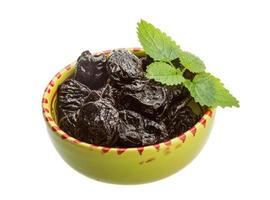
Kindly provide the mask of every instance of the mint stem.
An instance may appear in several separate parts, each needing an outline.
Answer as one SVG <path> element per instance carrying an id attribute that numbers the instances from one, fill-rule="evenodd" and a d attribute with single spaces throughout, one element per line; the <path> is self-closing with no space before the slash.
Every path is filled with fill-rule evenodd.
<path id="1" fill-rule="evenodd" d="M 173 67 L 175 67 L 171 61 L 168 61 L 169 64 Z"/>

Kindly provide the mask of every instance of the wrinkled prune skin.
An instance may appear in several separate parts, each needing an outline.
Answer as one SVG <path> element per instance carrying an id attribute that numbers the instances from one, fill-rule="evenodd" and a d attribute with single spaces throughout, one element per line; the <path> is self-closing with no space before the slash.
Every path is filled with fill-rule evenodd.
<path id="1" fill-rule="evenodd" d="M 145 131 L 149 133 L 150 134 L 158 134 L 159 138 L 159 141 L 164 141 L 168 136 L 166 128 L 166 125 L 162 122 L 156 122 L 146 118 L 144 121 L 144 127 Z"/>
<path id="2" fill-rule="evenodd" d="M 72 112 L 67 114 L 59 120 L 59 127 L 64 131 L 70 134 L 74 137 L 78 137 L 78 131 L 79 133 L 78 126 L 78 119 L 77 121 L 78 112 L 74 111 L 76 112 Z"/>
<path id="3" fill-rule="evenodd" d="M 78 139 L 84 139 L 83 131 L 83 127 L 78 119 L 79 114 L 81 109 L 86 102 L 94 101 L 99 100 L 100 96 L 97 91 L 91 90 L 86 86 L 73 79 L 69 79 L 62 83 L 58 89 L 57 104 L 57 110 L 59 126 L 62 130 L 74 137 Z"/>
<path id="4" fill-rule="evenodd" d="M 131 110 L 123 110 L 119 112 L 120 118 L 126 123 L 131 126 L 142 128 L 144 125 L 144 118 L 138 113 Z"/>
<path id="5" fill-rule="evenodd" d="M 176 103 L 174 102 L 184 101 L 188 99 L 189 101 L 191 98 L 189 91 L 181 84 L 182 85 L 174 86 L 166 86 L 167 89 L 171 96 L 170 103 L 171 104 Z"/>
<path id="6" fill-rule="evenodd" d="M 66 115 L 62 118 L 59 121 L 59 126 L 62 130 L 70 135 L 75 138 L 82 141 L 88 141 L 87 136 L 85 133 L 86 132 L 84 127 L 80 122 L 78 119 L 79 114 L 80 110 L 77 111 L 72 113 L 70 113 Z"/>
<path id="7" fill-rule="evenodd" d="M 106 84 L 104 88 L 102 88 L 101 95 L 102 98 L 105 98 L 112 102 L 112 104 L 118 108 L 118 106 L 117 102 L 118 102 L 121 95 L 121 91 L 120 91 L 116 88 L 110 85 L 111 84 Z"/>
<path id="8" fill-rule="evenodd" d="M 83 52 L 81 56 L 78 58 L 77 67 L 73 78 L 62 83 L 58 90 L 57 103 L 57 110 L 59 127 L 64 131 L 73 137 L 82 141 L 97 145 L 111 147 L 138 147 L 151 145 L 166 141 L 177 136 L 191 128 L 197 122 L 201 115 L 194 113 L 188 105 L 192 98 L 189 92 L 183 85 L 171 86 L 166 86 L 152 80 L 144 79 L 143 73 L 147 66 L 154 61 L 148 56 L 137 57 L 126 50 L 114 50 L 107 60 L 104 54 L 94 56 L 88 51 Z M 179 58 L 173 61 L 177 67 L 182 68 Z M 192 79 L 193 74 L 188 74 L 186 69 L 184 76 L 189 79 Z"/>
<path id="9" fill-rule="evenodd" d="M 127 109 L 133 110 L 142 114 L 150 118 L 154 118 L 154 119 L 162 115 L 166 109 L 172 97 L 172 95 L 168 90 L 167 88 L 156 84 L 154 84 L 148 80 L 137 80 L 130 84 L 126 85 L 122 87 L 123 92 L 121 96 L 121 100 L 120 101 L 126 110 Z"/>
<path id="10" fill-rule="evenodd" d="M 131 83 L 134 80 L 142 78 L 143 76 L 142 64 L 139 58 L 137 58 L 133 53 L 132 55 L 129 51 L 122 49 L 118 50 L 114 50 L 107 60 L 107 69 L 110 74 L 110 79 L 113 84 L 117 86 L 121 86 L 127 83 Z"/>
<path id="11" fill-rule="evenodd" d="M 130 110 L 123 110 L 119 112 L 119 113 L 121 120 L 121 126 L 119 134 L 119 138 L 117 144 L 118 146 L 123 147 L 132 147 L 145 146 L 155 144 L 160 142 L 167 138 L 168 138 L 168 136 L 165 124 L 156 122 L 146 118 L 138 113 L 135 112 Z"/>
<path id="12" fill-rule="evenodd" d="M 103 54 L 96 55 L 92 55 L 89 51 L 84 51 L 81 55 L 77 60 L 77 65 L 74 77 L 74 79 L 94 90 L 98 90 L 99 89 L 105 85 L 108 79 L 108 75 L 106 67 L 106 56 Z"/>
<path id="13" fill-rule="evenodd" d="M 148 65 L 150 65 L 154 60 L 149 56 L 148 55 L 140 57 L 140 60 L 142 64 L 142 67 L 143 71 L 146 71 Z"/>
<path id="14" fill-rule="evenodd" d="M 170 135 L 170 139 L 171 138 L 181 135 L 180 134 L 185 132 L 195 125 L 195 124 L 198 120 L 198 116 L 191 110 L 191 108 L 185 105 L 186 103 L 185 101 L 181 102 L 181 101 L 177 103 L 170 107 L 166 113 L 166 117 L 163 120 L 167 127 L 168 134 Z"/>
<path id="15" fill-rule="evenodd" d="M 71 79 L 62 83 L 58 89 L 57 108 L 59 122 L 61 118 L 70 113 L 76 112 L 84 103 L 85 101 L 88 97 L 91 92 L 86 86 L 75 80 Z"/>
<path id="16" fill-rule="evenodd" d="M 142 130 L 144 125 L 144 121 L 141 115 L 133 111 L 125 110 L 123 110 L 119 112 L 119 115 L 121 119 L 121 123 L 120 127 L 119 136 L 117 143 L 117 146 L 122 147 L 132 147 L 141 146 L 142 144 L 142 137 L 143 133 Z"/>
<path id="17" fill-rule="evenodd" d="M 86 132 L 83 134 L 87 135 L 84 140 L 87 142 L 104 146 L 113 146 L 117 140 L 118 136 L 120 119 L 119 114 L 117 109 L 113 107 L 112 103 L 108 99 L 100 98 L 99 100 L 87 103 L 81 108 L 78 121 L 84 126 Z"/>
<path id="18" fill-rule="evenodd" d="M 116 145 L 118 147 L 138 147 L 142 145 L 142 133 L 141 129 L 138 129 L 134 126 L 130 126 L 125 123 L 122 120 L 122 123 L 119 129 L 119 133 L 118 137 L 119 137 L 117 142 Z"/>

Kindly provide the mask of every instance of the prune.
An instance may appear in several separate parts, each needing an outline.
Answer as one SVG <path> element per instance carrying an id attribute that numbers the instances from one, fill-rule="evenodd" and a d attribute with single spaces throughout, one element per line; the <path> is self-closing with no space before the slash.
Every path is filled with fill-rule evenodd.
<path id="1" fill-rule="evenodd" d="M 62 83 L 58 89 L 57 106 L 58 118 L 59 120 L 63 117 L 68 114 L 76 111 L 83 105 L 85 101 L 88 97 L 90 93 L 90 90 L 84 85 L 75 80 L 71 79 Z"/>
<path id="2" fill-rule="evenodd" d="M 103 54 L 97 55 L 93 55 L 88 51 L 84 51 L 78 59 L 77 61 L 77 65 L 75 73 L 74 79 L 84 84 L 90 88 L 95 90 L 99 89 L 105 85 L 108 79 L 108 74 L 106 68 L 106 56 Z"/>
<path id="3" fill-rule="evenodd" d="M 70 113 L 66 115 L 62 118 L 59 121 L 59 127 L 64 131 L 73 137 L 78 139 L 82 141 L 89 141 L 88 136 L 89 135 L 85 134 L 86 130 L 82 124 L 80 122 L 78 118 L 80 111 L 79 109 L 78 111 L 71 113 Z"/>
<path id="4" fill-rule="evenodd" d="M 158 141 L 162 142 L 163 141 L 167 138 L 168 138 L 168 134 L 166 129 L 166 125 L 162 122 L 157 123 L 157 122 L 150 120 L 146 118 L 144 121 L 144 127 L 145 131 L 149 133 L 150 134 L 158 135 Z"/>
<path id="5" fill-rule="evenodd" d="M 151 145 L 163 142 L 176 136 L 192 127 L 196 123 L 200 116 L 194 113 L 187 105 L 192 98 L 189 92 L 183 85 L 173 86 L 166 86 L 156 82 L 144 78 L 143 73 L 146 68 L 153 60 L 148 56 L 144 56 L 139 58 L 125 50 L 114 50 L 106 62 L 105 55 L 92 56 L 89 51 L 85 51 L 78 59 L 76 71 L 73 79 L 65 81 L 58 89 L 57 106 L 58 120 L 60 128 L 72 136 L 82 141 L 97 145 L 112 147 L 137 147 Z M 173 61 L 178 67 L 182 67 L 178 59 Z"/>
<path id="6" fill-rule="evenodd" d="M 86 143 L 87 142 L 99 145 L 110 146 L 114 145 L 118 137 L 119 127 L 119 120 L 120 122 L 119 114 L 116 108 L 114 108 L 111 102 L 106 99 L 100 98 L 99 100 L 87 103 L 81 108 L 79 116 L 79 121 L 84 127 L 86 131 L 84 134 L 87 134 L 86 139 Z"/>
<path id="7" fill-rule="evenodd" d="M 131 126 L 142 128 L 144 125 L 144 119 L 139 113 L 129 110 L 123 110 L 119 112 L 119 115 L 122 120 L 124 120 L 125 123 Z"/>
<path id="8" fill-rule="evenodd" d="M 71 112 L 73 113 L 69 113 L 63 117 L 59 120 L 59 127 L 64 131 L 68 133 L 74 137 L 78 138 L 78 119 L 77 121 L 78 112 Z"/>
<path id="9" fill-rule="evenodd" d="M 120 118 L 122 119 L 121 124 L 121 128 L 119 134 L 119 138 L 117 144 L 119 146 L 124 147 L 128 147 L 145 146 L 155 144 L 159 142 L 165 140 L 163 139 L 168 138 L 168 136 L 165 125 L 163 123 L 159 124 L 156 122 L 146 118 L 139 114 L 133 111 L 129 110 L 123 110 L 119 112 Z"/>
<path id="10" fill-rule="evenodd" d="M 66 81 L 61 84 L 58 90 L 57 103 L 57 110 L 59 126 L 62 130 L 68 133 L 72 136 L 78 139 L 84 139 L 83 128 L 78 119 L 79 114 L 81 109 L 86 102 L 94 101 L 98 100 L 101 96 L 96 92 L 98 91 L 90 90 L 89 91 L 88 87 L 82 84 L 75 80 L 71 79 Z"/>
<path id="11" fill-rule="evenodd" d="M 141 146 L 142 144 L 142 135 L 143 121 L 142 117 L 138 113 L 131 111 L 125 110 L 123 110 L 119 112 L 119 115 L 121 119 L 121 124 L 120 126 L 119 137 L 117 142 L 117 146 L 122 147 L 132 147 Z"/>
<path id="12" fill-rule="evenodd" d="M 110 74 L 110 79 L 115 86 L 120 86 L 125 84 L 126 83 L 131 83 L 133 80 L 138 79 L 143 77 L 143 72 L 140 59 L 135 56 L 135 55 L 130 53 L 129 51 L 122 49 L 118 50 L 114 50 L 107 60 L 107 69 Z"/>
<path id="13" fill-rule="evenodd" d="M 177 101 L 186 101 L 188 99 L 189 101 L 191 97 L 189 92 L 182 84 L 178 86 L 167 86 L 168 92 L 170 93 L 171 97 L 171 102 L 170 102 L 171 104 Z"/>
<path id="14" fill-rule="evenodd" d="M 114 106 L 118 106 L 117 103 L 121 95 L 121 93 L 118 89 L 114 87 L 109 84 L 106 84 L 104 88 L 102 88 L 101 95 L 102 98 L 105 98 L 111 101 Z"/>
<path id="15" fill-rule="evenodd" d="M 183 133 L 193 126 L 198 120 L 198 116 L 191 110 L 191 108 L 185 105 L 185 101 L 179 102 L 170 107 L 166 113 L 166 117 L 164 119 L 164 123 L 166 124 L 167 128 L 167 130 L 171 138 L 175 137 L 182 133 Z"/>
<path id="16" fill-rule="evenodd" d="M 133 110 L 151 118 L 155 118 L 163 114 L 166 109 L 168 105 L 168 103 L 171 99 L 172 97 L 167 88 L 159 85 L 154 84 L 148 80 L 137 80 L 130 84 L 123 86 L 123 93 L 120 101 L 124 106 L 127 109 Z"/>
<path id="17" fill-rule="evenodd" d="M 145 72 L 146 70 L 148 65 L 150 65 L 153 61 L 153 59 L 149 56 L 148 55 L 140 57 L 140 60 L 142 64 L 142 68 Z"/>
<path id="18" fill-rule="evenodd" d="M 133 126 L 130 126 L 126 125 L 122 120 L 122 123 L 119 130 L 119 136 L 118 140 L 116 144 L 117 147 L 138 147 L 142 145 L 142 136 L 141 129 L 137 129 L 137 128 Z"/>

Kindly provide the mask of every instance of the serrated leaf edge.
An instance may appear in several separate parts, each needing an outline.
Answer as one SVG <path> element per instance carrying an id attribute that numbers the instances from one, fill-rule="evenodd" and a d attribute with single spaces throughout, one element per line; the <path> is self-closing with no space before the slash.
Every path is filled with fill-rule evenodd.
<path id="1" fill-rule="evenodd" d="M 151 52 L 148 52 L 147 48 L 144 47 L 143 42 L 141 42 L 141 40 L 139 32 L 140 32 L 139 30 L 139 26 L 143 24 L 144 23 L 149 25 L 153 28 L 158 31 L 165 36 L 165 38 L 171 42 L 176 48 L 177 46 L 178 52 L 176 54 L 175 58 L 174 56 L 172 59 L 157 59 L 152 57 L 155 61 L 163 61 L 168 62 L 173 60 L 179 57 L 180 56 L 177 56 L 178 54 L 179 55 L 182 50 L 181 49 L 179 45 L 168 35 L 164 32 L 160 30 L 160 29 L 156 27 L 152 24 L 142 19 L 137 23 L 137 36 L 146 53 L 151 57 Z M 162 52 L 162 49 L 156 48 L 158 51 Z M 172 55 L 172 49 L 171 47 L 170 50 L 171 52 L 168 54 Z M 154 40 L 152 40 L 154 44 L 156 44 Z M 156 47 L 158 46 L 156 45 L 155 45 Z M 164 48 L 164 45 L 163 46 Z"/>

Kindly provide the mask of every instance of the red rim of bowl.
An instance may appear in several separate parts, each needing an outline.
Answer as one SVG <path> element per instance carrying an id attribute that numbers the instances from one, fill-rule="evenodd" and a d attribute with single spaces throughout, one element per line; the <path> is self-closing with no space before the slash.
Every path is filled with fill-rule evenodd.
<path id="1" fill-rule="evenodd" d="M 187 131 L 178 135 L 178 136 L 167 141 L 152 145 L 140 147 L 123 148 L 113 147 L 100 146 L 84 142 L 77 139 L 71 136 L 60 129 L 51 114 L 52 107 L 52 103 L 57 93 L 57 88 L 53 95 L 50 90 L 54 87 L 59 87 L 54 82 L 61 78 L 62 74 L 69 71 L 73 69 L 73 64 L 70 64 L 63 69 L 54 76 L 47 86 L 44 92 L 42 100 L 42 109 L 44 118 L 47 124 L 51 130 L 64 140 L 66 140 L 73 144 L 88 148 L 91 150 L 97 150 L 102 153 L 106 153 L 110 151 L 115 151 L 119 155 L 127 151 L 138 151 L 139 154 L 142 155 L 143 151 L 147 149 L 156 149 L 158 152 L 163 144 L 165 146 L 169 146 L 175 141 L 184 143 L 187 139 L 195 136 L 199 126 L 205 128 L 207 122 L 212 116 L 215 110 L 212 108 L 208 108 L 208 109 L 197 123 Z M 136 53 L 137 52 L 143 52 L 142 48 L 127 48 L 132 52 Z M 112 50 L 107 50 L 100 53 L 105 53 L 106 55 L 110 54 Z M 49 95 L 53 97 L 49 99 L 46 97 Z"/>

